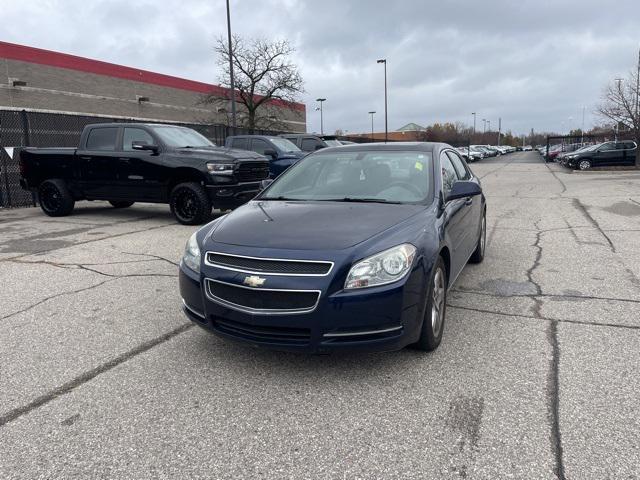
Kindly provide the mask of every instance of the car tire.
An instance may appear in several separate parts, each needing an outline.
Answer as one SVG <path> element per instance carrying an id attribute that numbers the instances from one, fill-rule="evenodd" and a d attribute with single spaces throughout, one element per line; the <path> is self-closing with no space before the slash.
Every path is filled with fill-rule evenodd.
<path id="1" fill-rule="evenodd" d="M 578 169 L 582 171 L 589 170 L 592 166 L 592 165 L 591 161 L 587 159 L 582 159 L 584 160 L 579 160 L 578 165 Z"/>
<path id="2" fill-rule="evenodd" d="M 177 184 L 171 191 L 169 200 L 171 212 L 178 222 L 184 225 L 198 225 L 207 222 L 211 215 L 211 203 L 205 190 L 199 183 L 193 182 Z"/>
<path id="3" fill-rule="evenodd" d="M 481 263 L 484 259 L 485 252 L 486 246 L 486 212 L 482 214 L 481 224 L 481 228 L 479 237 L 477 242 L 476 247 L 469 260 L 470 263 L 476 264 Z"/>
<path id="4" fill-rule="evenodd" d="M 60 179 L 51 179 L 43 181 L 38 188 L 38 198 L 40 206 L 44 213 L 49 216 L 54 217 L 67 216 L 74 210 L 75 201 L 68 188 L 65 181 Z"/>
<path id="5" fill-rule="evenodd" d="M 442 339 L 445 323 L 447 287 L 448 284 L 446 267 L 442 257 L 439 256 L 433 267 L 431 276 L 426 293 L 425 306 L 420 337 L 414 346 L 419 349 L 425 351 L 432 351 L 437 349 Z"/>
<path id="6" fill-rule="evenodd" d="M 126 208 L 131 206 L 135 203 L 134 202 L 128 201 L 109 201 L 109 202 L 113 207 L 117 209 Z"/>

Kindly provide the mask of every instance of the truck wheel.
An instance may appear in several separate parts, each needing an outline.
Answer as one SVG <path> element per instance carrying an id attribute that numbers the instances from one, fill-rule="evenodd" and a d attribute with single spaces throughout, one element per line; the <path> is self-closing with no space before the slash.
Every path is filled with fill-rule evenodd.
<path id="1" fill-rule="evenodd" d="M 109 201 L 109 202 L 113 207 L 117 209 L 126 208 L 131 206 L 135 203 L 134 202 L 126 201 Z"/>
<path id="2" fill-rule="evenodd" d="M 59 179 L 51 179 L 42 182 L 38 188 L 38 197 L 41 208 L 45 214 L 52 217 L 67 216 L 73 211 L 75 202 L 65 182 Z"/>
<path id="3" fill-rule="evenodd" d="M 176 185 L 171 192 L 169 201 L 171 212 L 179 223 L 186 225 L 196 225 L 204 223 L 210 218 L 212 205 L 205 190 L 200 184 L 193 182 L 189 182 Z"/>

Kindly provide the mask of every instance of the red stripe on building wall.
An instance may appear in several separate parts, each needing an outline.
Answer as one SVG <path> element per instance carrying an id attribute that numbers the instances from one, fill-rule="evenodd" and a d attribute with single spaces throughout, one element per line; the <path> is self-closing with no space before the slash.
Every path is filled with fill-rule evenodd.
<path id="1" fill-rule="evenodd" d="M 52 51 L 0 41 L 0 58 L 14 60 L 101 75 L 133 81 L 205 94 L 212 94 L 220 96 L 227 96 L 228 89 L 219 86 L 172 76 L 110 63 Z M 272 104 L 300 111 L 305 111 L 305 104 L 274 100 Z"/>

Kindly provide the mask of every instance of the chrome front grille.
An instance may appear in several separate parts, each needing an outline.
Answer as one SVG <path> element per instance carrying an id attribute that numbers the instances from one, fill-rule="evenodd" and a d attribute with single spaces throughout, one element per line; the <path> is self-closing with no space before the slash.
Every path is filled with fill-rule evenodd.
<path id="1" fill-rule="evenodd" d="M 207 278 L 205 282 L 205 292 L 209 299 L 223 306 L 236 310 L 248 313 L 263 314 L 286 314 L 307 313 L 313 311 L 317 306 L 321 292 L 317 290 L 297 290 L 256 288 L 238 285 Z"/>
<path id="2" fill-rule="evenodd" d="M 216 252 L 207 252 L 204 260 L 207 265 L 229 270 L 253 274 L 262 274 L 288 276 L 325 276 L 329 274 L 333 266 L 333 262 L 306 260 L 278 259 L 253 257 L 234 255 Z"/>

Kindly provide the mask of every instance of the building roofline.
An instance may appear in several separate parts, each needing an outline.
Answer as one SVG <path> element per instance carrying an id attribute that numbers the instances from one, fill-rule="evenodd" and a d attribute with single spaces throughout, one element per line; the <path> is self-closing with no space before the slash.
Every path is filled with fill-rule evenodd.
<path id="1" fill-rule="evenodd" d="M 190 91 L 203 94 L 213 94 L 223 97 L 228 95 L 229 89 L 220 86 L 125 66 L 68 54 L 32 47 L 0 41 L 0 58 L 84 72 L 177 89 Z M 305 111 L 306 107 L 302 103 L 273 100 L 271 104 L 299 111 Z"/>

